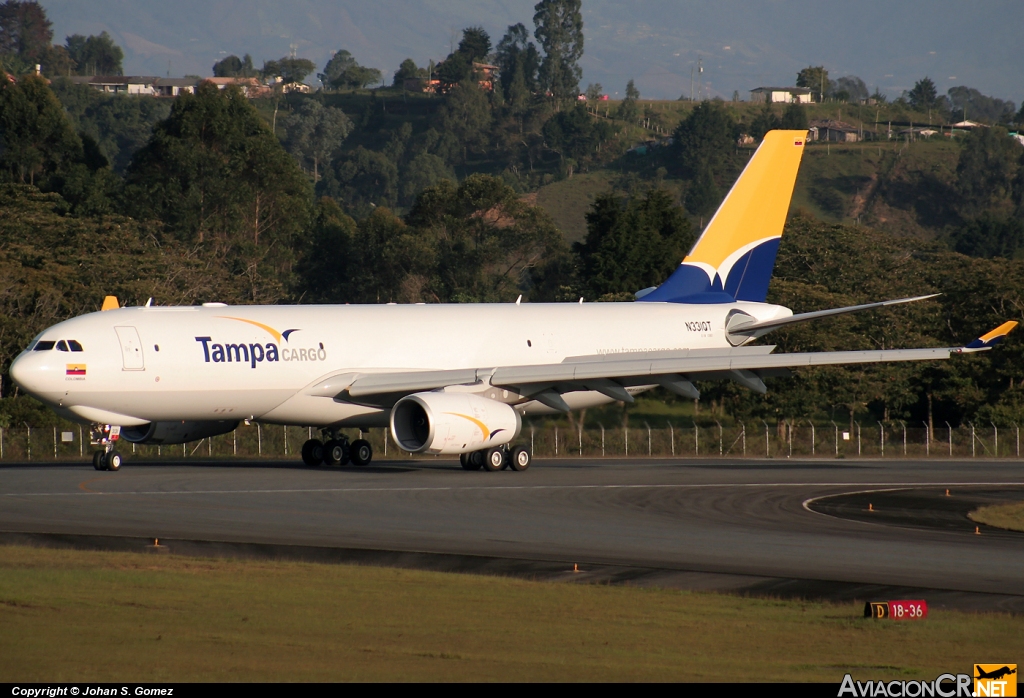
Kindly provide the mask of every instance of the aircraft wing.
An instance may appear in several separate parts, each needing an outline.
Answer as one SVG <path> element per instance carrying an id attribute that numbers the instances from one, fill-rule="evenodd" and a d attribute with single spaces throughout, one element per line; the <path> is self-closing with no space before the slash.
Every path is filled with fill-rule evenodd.
<path id="1" fill-rule="evenodd" d="M 814 366 L 948 359 L 957 348 L 943 348 L 773 354 L 773 346 L 735 348 L 710 352 L 689 351 L 571 357 L 560 363 L 468 369 L 339 374 L 318 382 L 303 392 L 360 404 L 388 405 L 409 394 L 459 385 L 486 384 L 508 390 L 558 409 L 564 409 L 561 393 L 594 390 L 626 403 L 634 400 L 625 387 L 657 384 L 686 397 L 696 398 L 700 395 L 691 383 L 695 380 L 730 379 L 758 392 L 766 392 L 762 378 L 788 374 L 790 368 Z"/>

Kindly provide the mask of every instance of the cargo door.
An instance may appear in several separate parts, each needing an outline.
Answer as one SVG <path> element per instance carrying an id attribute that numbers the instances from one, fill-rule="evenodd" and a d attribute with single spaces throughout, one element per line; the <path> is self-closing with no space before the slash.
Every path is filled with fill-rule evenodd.
<path id="1" fill-rule="evenodd" d="M 137 331 L 135 327 L 125 326 L 114 328 L 118 336 L 122 354 L 123 362 L 123 370 L 145 370 L 144 359 L 141 342 Z"/>

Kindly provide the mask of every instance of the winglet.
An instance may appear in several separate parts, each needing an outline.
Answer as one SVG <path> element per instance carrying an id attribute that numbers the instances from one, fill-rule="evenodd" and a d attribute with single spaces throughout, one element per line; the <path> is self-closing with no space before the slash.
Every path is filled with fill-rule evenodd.
<path id="1" fill-rule="evenodd" d="M 104 299 L 101 307 L 101 311 L 106 311 L 120 308 L 119 302 L 116 296 L 111 295 L 107 295 Z"/>
<path id="2" fill-rule="evenodd" d="M 991 349 L 1005 338 L 1019 323 L 1016 321 L 1007 321 L 988 333 L 984 334 L 964 347 L 959 350 L 959 353 L 969 353 Z"/>

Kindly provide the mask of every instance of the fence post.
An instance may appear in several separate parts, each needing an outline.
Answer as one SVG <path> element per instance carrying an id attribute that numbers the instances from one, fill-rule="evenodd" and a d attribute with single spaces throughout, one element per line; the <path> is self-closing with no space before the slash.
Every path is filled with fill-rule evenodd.
<path id="1" fill-rule="evenodd" d="M 694 420 L 695 444 L 695 455 L 699 457 L 699 429 Z"/>
<path id="2" fill-rule="evenodd" d="M 812 434 L 812 440 L 811 444 L 812 448 L 812 456 L 816 455 L 815 440 L 815 427 L 812 420 L 807 420 L 811 428 Z"/>
<path id="3" fill-rule="evenodd" d="M 906 426 L 905 422 L 901 421 L 903 432 L 903 455 L 907 457 L 907 439 Z"/>
<path id="4" fill-rule="evenodd" d="M 583 423 L 581 418 L 579 425 L 578 433 L 579 447 L 579 455 L 581 458 L 583 454 L 582 443 Z"/>
<path id="5" fill-rule="evenodd" d="M 994 455 L 997 459 L 999 454 L 998 449 L 998 429 L 994 423 L 990 422 L 993 428 L 994 432 Z"/>
<path id="6" fill-rule="evenodd" d="M 837 458 L 839 454 L 838 447 L 838 427 L 834 420 L 831 420 L 834 427 L 835 451 L 835 455 Z"/>
<path id="7" fill-rule="evenodd" d="M 649 454 L 648 452 L 649 458 L 652 454 L 652 449 L 651 430 L 650 425 L 645 421 L 645 425 L 647 429 L 648 435 L 648 443 L 649 449 L 648 447 Z"/>
<path id="8" fill-rule="evenodd" d="M 724 454 L 723 449 L 723 429 L 721 423 L 717 420 L 715 420 L 718 427 L 719 433 L 719 454 L 721 458 Z"/>
<path id="9" fill-rule="evenodd" d="M 787 420 L 784 421 L 787 427 L 788 456 L 788 457 L 792 457 L 792 443 L 793 429 L 794 425 Z"/>
<path id="10" fill-rule="evenodd" d="M 54 460 L 58 459 L 57 458 L 57 429 L 55 425 L 53 428 L 53 444 Z"/>
<path id="11" fill-rule="evenodd" d="M 287 456 L 288 454 L 288 428 L 285 424 L 283 427 L 284 451 L 284 455 Z"/>
<path id="12" fill-rule="evenodd" d="M 534 439 L 535 431 L 534 427 L 531 422 L 530 428 L 531 446 L 530 450 L 532 455 L 535 451 L 534 444 Z"/>
<path id="13" fill-rule="evenodd" d="M 232 431 L 233 447 L 233 456 L 237 456 L 237 428 Z"/>
<path id="14" fill-rule="evenodd" d="M 80 458 L 84 457 L 84 450 L 83 433 L 81 425 L 79 427 L 79 436 L 80 454 Z M 0 453 L 2 453 L 2 433 L 0 433 Z"/>
<path id="15" fill-rule="evenodd" d="M 952 443 L 952 430 L 950 425 L 947 420 L 946 422 L 948 434 L 949 451 L 949 455 L 951 458 L 953 454 Z"/>
<path id="16" fill-rule="evenodd" d="M 969 422 L 971 428 L 972 448 L 972 458 L 976 457 L 975 429 L 973 423 Z"/>
<path id="17" fill-rule="evenodd" d="M 1016 438 L 1016 457 L 1018 458 L 1020 457 L 1019 438 L 1019 427 L 1015 422 Z M 0 431 L 0 445 L 2 445 L 2 431 Z"/>
<path id="18" fill-rule="evenodd" d="M 930 456 L 930 430 L 927 422 L 921 422 L 925 425 L 926 445 L 926 457 Z"/>
<path id="19" fill-rule="evenodd" d="M 885 458 L 884 457 L 884 426 L 882 422 L 878 420 L 878 424 L 880 428 L 880 443 L 881 457 Z"/>
<path id="20" fill-rule="evenodd" d="M 624 426 L 624 438 L 625 450 L 625 454 L 628 458 L 628 426 Z"/>
<path id="21" fill-rule="evenodd" d="M 558 430 L 557 425 L 554 429 L 554 454 L 557 458 L 558 452 Z"/>
<path id="22" fill-rule="evenodd" d="M 674 442 L 674 430 L 672 425 L 669 421 L 668 425 L 670 430 L 670 436 L 671 454 L 674 458 L 675 455 Z"/>
<path id="23" fill-rule="evenodd" d="M 31 427 L 26 424 L 27 434 L 27 457 L 31 462 Z"/>
<path id="24" fill-rule="evenodd" d="M 745 427 L 745 423 L 741 422 L 741 429 L 742 449 L 744 458 L 746 455 L 746 440 Z"/>
<path id="25" fill-rule="evenodd" d="M 762 421 L 765 427 L 765 432 L 766 454 L 766 458 L 770 457 L 769 436 L 769 429 L 768 425 L 766 421 L 762 419 Z"/>
<path id="26" fill-rule="evenodd" d="M 262 457 L 262 444 L 261 431 L 261 427 L 259 423 L 257 423 L 258 447 L 258 455 Z"/>
<path id="27" fill-rule="evenodd" d="M 858 452 L 858 456 L 862 456 L 861 437 L 861 426 L 858 421 L 856 424 L 857 428 L 857 438 Z"/>
<path id="28" fill-rule="evenodd" d="M 4 459 L 3 458 L 3 429 L 4 428 L 0 427 L 0 460 Z"/>
<path id="29" fill-rule="evenodd" d="M 601 431 L 601 447 L 602 457 L 605 457 L 605 429 L 602 424 L 599 424 Z"/>

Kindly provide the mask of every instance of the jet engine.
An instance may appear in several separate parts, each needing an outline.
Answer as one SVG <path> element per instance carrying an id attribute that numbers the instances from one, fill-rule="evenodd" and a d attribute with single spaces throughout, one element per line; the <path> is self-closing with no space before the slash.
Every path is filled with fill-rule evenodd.
<path id="1" fill-rule="evenodd" d="M 238 421 L 172 421 L 168 422 L 154 422 L 138 426 L 122 427 L 120 434 L 121 438 L 131 443 L 148 444 L 179 444 L 194 441 L 213 436 L 231 432 L 237 427 Z"/>
<path id="2" fill-rule="evenodd" d="M 442 454 L 461 454 L 502 445 L 510 442 L 518 436 L 522 425 L 521 416 L 509 405 L 489 399 L 465 393 L 423 392 L 404 397 L 395 404 L 391 412 L 390 423 L 393 436 L 400 447 L 413 453 Z"/>

